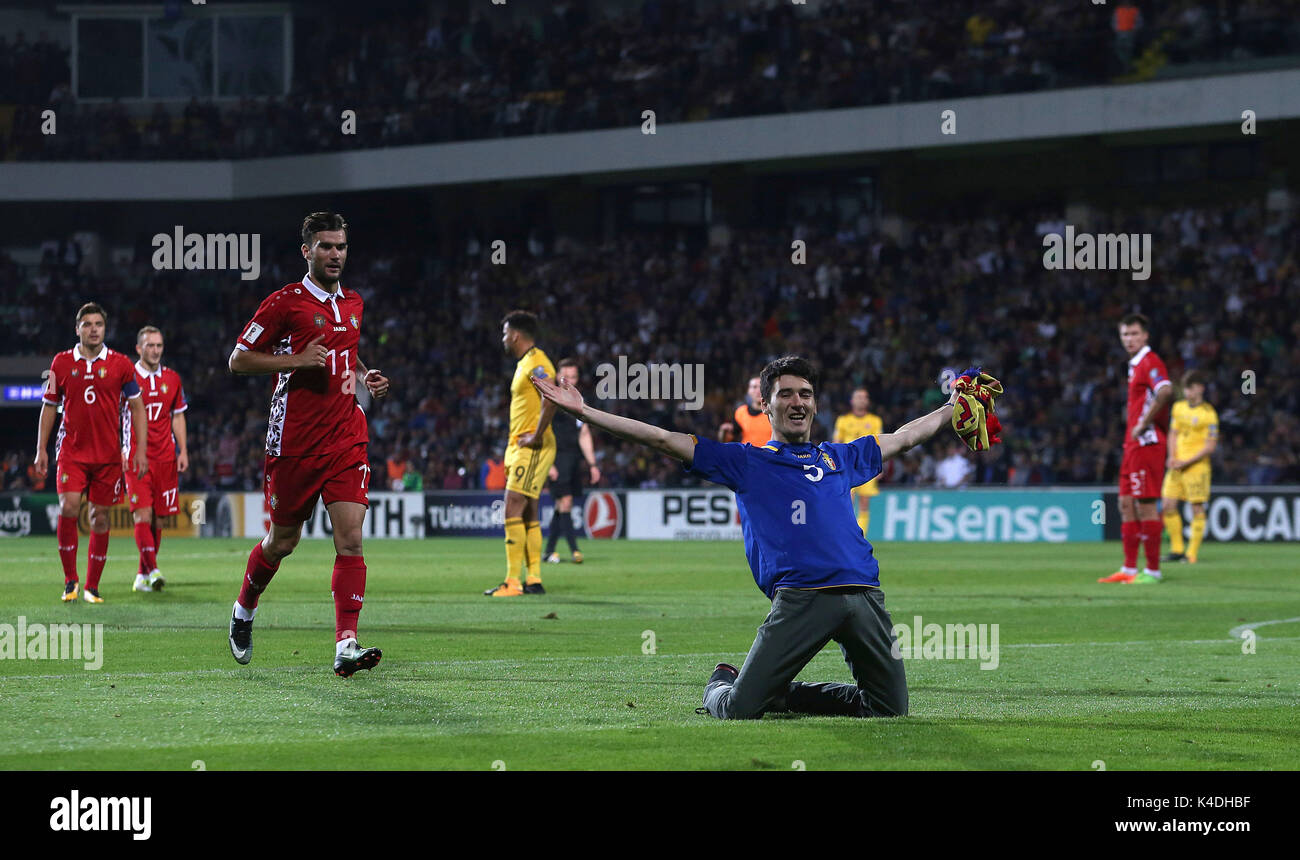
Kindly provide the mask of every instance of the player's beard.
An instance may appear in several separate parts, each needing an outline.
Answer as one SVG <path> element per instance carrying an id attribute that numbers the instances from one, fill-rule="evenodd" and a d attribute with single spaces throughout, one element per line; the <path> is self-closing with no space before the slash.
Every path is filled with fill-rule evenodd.
<path id="1" fill-rule="evenodd" d="M 337 275 L 331 275 L 322 264 L 319 269 L 312 272 L 313 279 L 319 285 L 324 288 L 332 287 L 340 281 L 343 269 L 343 264 L 340 265 Z"/>

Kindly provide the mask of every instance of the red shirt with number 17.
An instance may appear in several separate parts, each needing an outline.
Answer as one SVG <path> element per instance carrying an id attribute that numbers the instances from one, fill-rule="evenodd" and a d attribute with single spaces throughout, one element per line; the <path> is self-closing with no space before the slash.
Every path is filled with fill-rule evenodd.
<path id="1" fill-rule="evenodd" d="M 134 368 L 146 412 L 147 430 L 147 456 L 150 464 L 175 461 L 177 457 L 175 436 L 172 428 L 173 417 L 187 410 L 187 406 L 179 374 L 169 367 L 161 366 L 151 374 L 140 361 L 136 361 Z M 136 443 L 128 412 L 123 413 L 123 431 L 131 441 L 128 457 L 134 458 Z"/>
<path id="2" fill-rule="evenodd" d="M 272 397 L 265 452 L 271 456 L 297 456 L 332 453 L 368 442 L 368 429 L 365 416 L 355 398 L 357 351 L 364 302 L 358 293 L 339 286 L 335 294 L 327 293 L 305 276 L 301 282 L 287 285 L 265 299 L 236 342 L 237 348 L 272 354 L 299 354 L 312 341 L 321 336 L 328 351 L 325 366 L 278 373 Z"/>
<path id="3" fill-rule="evenodd" d="M 85 359 L 79 345 L 56 355 L 52 362 L 43 399 L 46 404 L 64 407 L 56 442 L 56 458 L 63 461 L 91 464 L 120 464 L 122 455 L 121 411 L 127 399 L 140 396 L 133 363 L 127 356 L 103 346 L 99 355 L 92 360 Z"/>

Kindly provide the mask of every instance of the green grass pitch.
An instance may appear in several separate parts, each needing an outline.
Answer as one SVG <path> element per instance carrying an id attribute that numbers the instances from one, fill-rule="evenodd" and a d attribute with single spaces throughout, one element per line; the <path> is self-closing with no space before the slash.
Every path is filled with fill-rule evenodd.
<path id="1" fill-rule="evenodd" d="M 544 565 L 547 596 L 489 600 L 480 593 L 502 579 L 504 549 L 496 539 L 368 542 L 368 585 L 360 639 L 385 650 L 380 667 L 346 681 L 333 675 L 332 545 L 307 539 L 285 563 L 261 602 L 252 665 L 238 666 L 229 655 L 225 632 L 251 540 L 163 541 L 161 561 L 169 583 L 163 594 L 133 594 L 134 546 L 115 537 L 98 606 L 59 603 L 61 580 L 53 538 L 0 541 L 0 623 L 103 622 L 105 658 L 98 672 L 72 661 L 0 659 L 0 769 L 41 769 L 211 769 L 778 769 L 1100 769 L 1271 769 L 1300 769 L 1300 623 L 1294 546 L 1206 545 L 1200 565 L 1168 565 L 1166 583 L 1152 588 L 1095 584 L 1119 562 L 1118 544 L 1030 545 L 881 544 L 877 549 L 889 609 L 896 623 L 999 624 L 999 665 L 984 671 L 977 660 L 908 660 L 911 716 L 880 721 L 771 715 L 758 722 L 724 722 L 694 713 L 715 662 L 740 662 L 767 608 L 735 543 L 586 542 L 587 564 Z M 833 644 L 804 669 L 805 680 L 851 680 Z M 1242 625 L 1286 619 L 1291 622 L 1260 626 L 1252 654 L 1229 631 Z"/>

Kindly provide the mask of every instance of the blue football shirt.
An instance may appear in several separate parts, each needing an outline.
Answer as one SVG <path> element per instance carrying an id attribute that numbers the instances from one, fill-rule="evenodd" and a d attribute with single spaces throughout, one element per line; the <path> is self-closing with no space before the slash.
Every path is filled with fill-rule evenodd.
<path id="1" fill-rule="evenodd" d="M 850 491 L 880 474 L 883 468 L 880 447 L 870 435 L 850 443 L 790 444 L 772 441 L 761 447 L 740 443 L 723 443 L 697 438 L 693 461 L 686 470 L 735 491 L 747 559 L 760 589 L 771 599 L 779 587 L 813 588 L 854 585 L 879 587 L 878 564 L 872 547 L 858 526 Z"/>

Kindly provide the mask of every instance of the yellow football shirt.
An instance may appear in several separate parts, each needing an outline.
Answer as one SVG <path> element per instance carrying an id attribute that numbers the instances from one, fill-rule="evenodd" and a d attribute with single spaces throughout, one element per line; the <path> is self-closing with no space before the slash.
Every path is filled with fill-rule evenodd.
<path id="1" fill-rule="evenodd" d="M 1218 418 L 1216 410 L 1206 401 L 1192 408 L 1185 399 L 1174 403 L 1171 418 L 1171 426 L 1176 435 L 1175 444 L 1175 457 L 1181 460 L 1193 456 L 1202 450 L 1209 439 L 1217 439 L 1218 431 Z"/>
<path id="2" fill-rule="evenodd" d="M 864 436 L 879 436 L 883 431 L 883 421 L 877 414 L 868 413 L 860 417 L 848 413 L 838 417 L 835 423 L 833 441 L 843 443 L 851 442 Z"/>
<path id="3" fill-rule="evenodd" d="M 534 346 L 518 359 L 511 385 L 511 398 L 509 428 L 509 444 L 514 445 L 521 434 L 535 430 L 540 416 L 542 398 L 529 380 L 533 376 L 543 376 L 553 380 L 556 376 L 556 371 L 551 361 L 541 349 Z M 549 425 L 545 432 L 545 445 L 554 446 L 554 434 Z"/>

